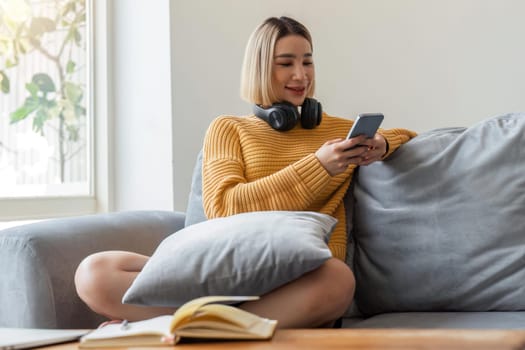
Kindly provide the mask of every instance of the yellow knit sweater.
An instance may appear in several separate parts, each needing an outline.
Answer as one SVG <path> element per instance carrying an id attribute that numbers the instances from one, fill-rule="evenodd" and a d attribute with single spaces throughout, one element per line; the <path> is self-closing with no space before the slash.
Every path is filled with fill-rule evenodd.
<path id="1" fill-rule="evenodd" d="M 237 117 L 233 116 L 220 116 L 212 122 L 206 133 L 203 152 L 203 205 L 208 218 L 222 217 L 245 212 L 273 210 L 314 211 L 328 214 L 339 220 L 329 242 L 329 247 L 334 257 L 344 260 L 346 255 L 346 246 L 347 242 L 345 210 L 343 200 L 344 195 L 349 186 L 355 166 L 350 166 L 346 172 L 332 177 L 328 173 L 318 160 L 314 154 L 326 141 L 338 138 L 344 138 L 353 124 L 352 120 L 324 115 L 321 124 L 313 129 L 305 129 L 298 125 L 290 131 L 282 132 L 274 130 L 264 121 L 254 116 Z M 412 131 L 401 129 L 381 130 L 379 132 L 388 140 L 389 148 L 387 156 L 416 134 Z"/>

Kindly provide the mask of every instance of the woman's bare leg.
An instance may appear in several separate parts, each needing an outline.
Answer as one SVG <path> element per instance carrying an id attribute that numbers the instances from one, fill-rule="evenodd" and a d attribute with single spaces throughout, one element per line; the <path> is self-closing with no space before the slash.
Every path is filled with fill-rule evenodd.
<path id="1" fill-rule="evenodd" d="M 341 316 L 351 304 L 355 288 L 355 280 L 352 272 L 346 264 L 332 257 L 319 268 L 263 296 L 257 301 L 243 303 L 240 308 L 267 318 L 279 320 L 278 328 L 302 328 L 321 327 L 332 322 Z M 176 308 L 167 308 L 131 305 L 121 304 L 121 298 L 148 260 L 147 256 L 127 252 L 111 251 L 93 254 L 85 259 L 78 267 L 75 277 L 77 291 L 82 300 L 94 311 L 111 319 L 141 320 L 164 314 L 172 314 Z"/>
<path id="2" fill-rule="evenodd" d="M 122 304 L 121 299 L 149 258 L 149 257 L 135 253 L 119 251 L 109 251 L 92 254 L 82 261 L 77 269 L 75 276 L 75 284 L 77 292 L 81 299 L 94 311 L 111 319 L 126 319 L 131 321 L 144 319 L 165 314 L 172 314 L 176 308 L 142 306 L 126 304 Z"/>
<path id="3" fill-rule="evenodd" d="M 279 321 L 278 328 L 304 328 L 321 327 L 332 322 L 342 316 L 352 302 L 355 288 L 355 281 L 353 273 L 345 263 L 332 257 L 319 268 L 263 296 L 258 300 L 241 304 L 240 308 L 270 319 L 275 319 Z"/>

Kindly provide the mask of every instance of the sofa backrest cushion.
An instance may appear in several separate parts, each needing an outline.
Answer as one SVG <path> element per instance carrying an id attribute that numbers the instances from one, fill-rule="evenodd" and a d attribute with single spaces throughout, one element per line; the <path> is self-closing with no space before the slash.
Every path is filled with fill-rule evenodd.
<path id="1" fill-rule="evenodd" d="M 350 247 L 357 284 L 356 303 L 363 315 L 403 311 L 462 311 L 525 310 L 525 114 L 509 114 L 491 118 L 467 128 L 438 129 L 421 134 L 401 147 L 385 161 L 360 168 L 354 179 L 353 226 Z"/>
<path id="2" fill-rule="evenodd" d="M 202 199 L 202 149 L 198 155 L 196 161 L 193 172 L 192 179 L 191 187 L 187 205 L 185 221 L 185 226 L 189 226 L 197 223 L 202 222 L 207 220 L 207 218 L 204 211 Z"/>

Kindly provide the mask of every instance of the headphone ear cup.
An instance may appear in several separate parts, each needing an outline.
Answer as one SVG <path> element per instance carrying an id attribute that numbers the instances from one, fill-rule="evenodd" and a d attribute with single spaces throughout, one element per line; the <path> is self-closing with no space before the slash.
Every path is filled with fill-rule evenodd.
<path id="1" fill-rule="evenodd" d="M 316 100 L 312 98 L 306 98 L 301 108 L 301 124 L 303 128 L 308 129 L 313 129 L 321 123 L 322 115 L 322 107 L 320 103 Z"/>
<path id="2" fill-rule="evenodd" d="M 276 104 L 266 109 L 258 105 L 254 105 L 253 110 L 254 114 L 258 117 L 264 120 L 274 129 L 280 131 L 286 131 L 292 129 L 296 125 L 300 118 L 297 108 L 291 104 L 283 103 L 279 103 L 281 104 Z"/>

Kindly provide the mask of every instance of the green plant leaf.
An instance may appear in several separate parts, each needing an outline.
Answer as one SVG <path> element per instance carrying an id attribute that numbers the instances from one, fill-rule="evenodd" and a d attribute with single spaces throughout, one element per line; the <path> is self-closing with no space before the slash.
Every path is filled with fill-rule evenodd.
<path id="1" fill-rule="evenodd" d="M 61 16 L 66 16 L 69 12 L 73 12 L 75 8 L 75 4 L 73 2 L 69 2 L 65 4 L 61 11 Z"/>
<path id="2" fill-rule="evenodd" d="M 18 65 L 19 61 L 18 55 L 14 55 L 10 58 L 7 58 L 6 60 L 5 67 L 7 68 L 11 68 L 17 65 Z"/>
<path id="3" fill-rule="evenodd" d="M 16 32 L 20 26 L 21 25 L 19 21 L 14 20 L 9 17 L 4 17 L 4 23 L 3 23 L 10 32 Z"/>
<path id="4" fill-rule="evenodd" d="M 44 98 L 41 98 L 41 104 L 44 108 L 48 109 L 48 110 L 56 107 L 57 106 L 57 102 L 53 99 L 54 100 L 48 100 Z"/>
<path id="5" fill-rule="evenodd" d="M 49 119 L 53 119 L 58 117 L 62 111 L 61 107 L 56 103 L 54 103 L 54 105 L 48 107 L 47 111 Z"/>
<path id="6" fill-rule="evenodd" d="M 43 102 L 41 98 L 36 97 L 36 96 L 34 97 L 30 96 L 32 97 L 27 97 L 25 101 L 24 100 L 24 105 L 29 108 L 33 110 L 40 108 Z"/>
<path id="7" fill-rule="evenodd" d="M 69 125 L 67 126 L 68 136 L 68 140 L 71 141 L 76 142 L 80 139 L 79 134 L 79 128 L 75 126 Z"/>
<path id="8" fill-rule="evenodd" d="M 36 83 L 30 82 L 32 83 L 27 83 L 25 87 L 27 88 L 25 89 L 29 91 L 31 96 L 35 98 L 39 97 L 37 96 L 39 89 L 38 85 L 34 84 Z"/>
<path id="9" fill-rule="evenodd" d="M 62 115 L 66 123 L 72 123 L 76 120 L 75 115 L 74 104 L 71 100 L 67 99 L 66 99 L 62 101 Z"/>
<path id="10" fill-rule="evenodd" d="M 33 119 L 33 131 L 38 132 L 42 135 L 44 134 L 43 129 L 45 123 L 49 118 L 46 109 L 40 108 L 37 112 L 34 118 Z"/>
<path id="11" fill-rule="evenodd" d="M 0 71 L 0 88 L 3 93 L 8 94 L 10 91 L 10 81 L 8 77 L 5 73 L 4 71 Z"/>
<path id="12" fill-rule="evenodd" d="M 27 118 L 30 114 L 44 106 L 45 100 L 37 97 L 30 96 L 26 98 L 23 105 L 16 110 L 10 114 L 10 123 L 12 124 Z"/>
<path id="13" fill-rule="evenodd" d="M 76 105 L 75 108 L 75 114 L 77 118 L 79 118 L 86 115 L 86 108 L 80 105 Z"/>
<path id="14" fill-rule="evenodd" d="M 27 97 L 23 105 L 16 110 L 10 114 L 10 123 L 13 124 L 25 119 L 26 118 L 32 113 L 39 108 L 40 104 L 39 100 L 31 97 Z"/>
<path id="15" fill-rule="evenodd" d="M 73 105 L 76 104 L 82 100 L 83 94 L 81 87 L 76 84 L 69 82 L 65 82 L 64 85 L 64 89 L 65 95 L 68 100 L 72 102 Z"/>
<path id="16" fill-rule="evenodd" d="M 76 29 L 75 28 L 74 34 L 74 38 L 75 42 L 77 45 L 78 46 L 82 45 L 81 44 L 82 37 L 80 32 Z"/>
<path id="17" fill-rule="evenodd" d="M 6 37 L 3 37 L 0 33 L 0 56 L 3 56 L 7 54 L 8 53 L 9 41 Z"/>
<path id="18" fill-rule="evenodd" d="M 16 110 L 10 114 L 10 124 L 13 124 L 18 122 L 26 118 L 32 111 L 27 108 L 28 107 L 23 106 L 21 107 L 20 107 Z"/>
<path id="19" fill-rule="evenodd" d="M 31 39 L 28 39 L 23 37 L 19 37 L 17 36 L 13 41 L 13 46 L 14 52 L 19 53 L 17 54 L 23 55 L 28 54 L 32 46 Z M 32 41 L 36 41 L 38 40 L 34 40 Z"/>
<path id="20" fill-rule="evenodd" d="M 55 85 L 53 81 L 49 75 L 45 73 L 38 73 L 32 76 L 32 82 L 38 86 L 40 91 L 45 92 L 43 93 L 55 92 L 56 90 Z"/>
<path id="21" fill-rule="evenodd" d="M 30 50 L 32 46 L 31 41 L 24 38 L 20 38 L 18 41 L 18 46 L 20 53 L 24 54 L 29 53 Z"/>
<path id="22" fill-rule="evenodd" d="M 73 73 L 75 69 L 76 65 L 76 63 L 74 61 L 70 60 L 67 63 L 66 68 L 66 72 L 69 74 Z"/>
<path id="23" fill-rule="evenodd" d="M 80 46 L 82 37 L 80 32 L 78 31 L 76 23 L 72 23 L 67 36 L 66 41 L 70 41 L 74 42 L 77 46 Z"/>
<path id="24" fill-rule="evenodd" d="M 37 37 L 47 32 L 51 32 L 55 30 L 56 29 L 56 25 L 54 21 L 46 17 L 36 17 L 32 19 L 29 30 L 29 35 L 32 37 Z"/>
<path id="25" fill-rule="evenodd" d="M 18 45 L 18 40 L 19 40 L 17 36 L 10 33 L 8 34 L 10 35 L 2 36 L 1 43 L 0 47 L 2 51 L 0 57 L 4 59 L 5 68 L 9 68 L 13 67 L 17 65 L 19 60 Z M 0 26 L 0 35 L 4 34 Z"/>

